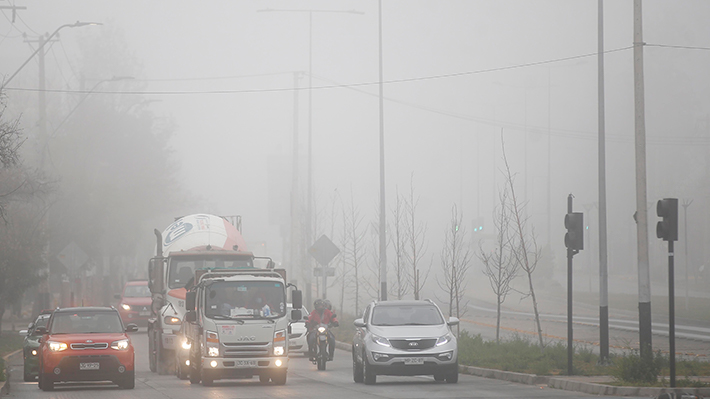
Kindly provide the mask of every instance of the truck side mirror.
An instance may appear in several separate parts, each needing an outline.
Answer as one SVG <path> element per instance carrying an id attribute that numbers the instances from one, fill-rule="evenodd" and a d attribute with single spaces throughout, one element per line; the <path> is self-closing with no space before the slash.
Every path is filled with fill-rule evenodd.
<path id="1" fill-rule="evenodd" d="M 191 323 L 197 322 L 196 321 L 196 314 L 195 310 L 188 310 L 185 315 L 185 321 Z"/>
<path id="2" fill-rule="evenodd" d="M 163 280 L 163 272 L 164 258 L 160 257 L 156 257 L 151 259 L 149 263 L 149 279 L 148 283 L 151 293 L 161 293 L 164 291 Z"/>
<path id="3" fill-rule="evenodd" d="M 292 301 L 291 299 L 292 304 L 292 308 L 296 310 L 300 310 L 303 306 L 302 295 L 302 291 L 298 290 L 293 290 L 291 296 L 292 294 Z"/>
<path id="4" fill-rule="evenodd" d="M 292 309 L 291 312 L 290 319 L 293 321 L 297 321 L 301 320 L 302 316 L 301 310 L 299 309 Z"/>
<path id="5" fill-rule="evenodd" d="M 190 291 L 186 293 L 186 300 L 185 302 L 186 306 L 186 310 L 193 311 L 195 310 L 196 304 L 196 292 L 194 291 Z"/>

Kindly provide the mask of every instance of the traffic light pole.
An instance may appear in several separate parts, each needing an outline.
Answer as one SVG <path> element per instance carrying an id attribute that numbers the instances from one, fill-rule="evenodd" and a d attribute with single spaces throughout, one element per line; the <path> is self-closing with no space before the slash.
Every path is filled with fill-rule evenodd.
<path id="1" fill-rule="evenodd" d="M 573 375 L 573 326 L 572 322 L 573 318 L 573 295 L 572 291 L 573 283 L 573 257 L 575 250 L 569 247 L 567 249 L 567 267 L 568 275 L 567 288 L 568 296 L 567 300 L 568 304 L 567 314 L 568 330 L 567 371 L 567 375 Z M 573 197 L 570 193 L 567 200 L 567 211 L 569 215 L 573 212 Z"/>
<path id="2" fill-rule="evenodd" d="M 670 240 L 668 243 L 668 265 L 669 287 L 669 333 L 670 355 L 670 385 L 672 388 L 676 387 L 675 347 L 675 323 L 674 316 L 675 318 L 674 305 L 674 241 Z"/>

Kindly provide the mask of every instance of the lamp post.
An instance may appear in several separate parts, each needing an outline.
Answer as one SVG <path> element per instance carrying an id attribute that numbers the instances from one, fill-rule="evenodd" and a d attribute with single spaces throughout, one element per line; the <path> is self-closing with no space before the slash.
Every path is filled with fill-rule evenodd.
<path id="1" fill-rule="evenodd" d="M 312 217 L 313 213 L 312 206 L 312 22 L 314 13 L 329 13 L 352 14 L 362 15 L 365 13 L 354 10 L 311 9 L 274 9 L 268 8 L 259 10 L 256 12 L 281 12 L 308 13 L 309 17 L 309 30 L 308 81 L 308 159 L 307 186 L 307 211 L 305 227 L 305 248 L 309 248 L 312 243 Z M 311 267 L 305 269 L 306 303 L 312 303 L 312 290 Z M 305 256 L 305 252 L 298 251 L 304 255 L 302 267 L 306 264 L 310 264 L 310 260 Z M 296 130 L 294 130 L 294 144 L 298 143 Z M 294 159 L 296 158 L 298 149 L 293 147 Z M 292 224 L 296 221 L 292 220 Z M 292 241 L 291 245 L 295 244 Z"/>
<path id="2" fill-rule="evenodd" d="M 80 27 L 92 25 L 103 25 L 102 23 L 92 22 L 82 22 L 78 21 L 73 24 L 66 24 L 59 27 L 50 35 L 43 41 L 42 41 L 38 47 L 28 59 L 6 80 L 5 80 L 0 88 L 0 90 L 4 89 L 15 76 L 21 71 L 34 56 L 42 50 L 45 44 L 51 40 L 55 36 L 56 36 L 61 29 L 68 27 L 74 28 L 75 27 Z"/>

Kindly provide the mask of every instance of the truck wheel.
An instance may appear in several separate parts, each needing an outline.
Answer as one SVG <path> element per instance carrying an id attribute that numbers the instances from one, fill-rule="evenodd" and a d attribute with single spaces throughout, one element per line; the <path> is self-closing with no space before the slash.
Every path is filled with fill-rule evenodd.
<path id="1" fill-rule="evenodd" d="M 149 328 L 148 334 L 149 340 L 149 367 L 151 372 L 157 372 L 157 358 L 156 335 L 152 328 Z"/>
<path id="2" fill-rule="evenodd" d="M 203 386 L 213 386 L 214 384 L 214 380 L 213 376 L 211 372 L 205 371 L 203 369 L 202 374 L 202 382 Z"/>
<path id="3" fill-rule="evenodd" d="M 189 366 L 187 366 L 183 364 L 184 365 L 178 365 L 176 374 L 178 379 L 183 380 L 187 380 L 189 377 Z"/>
<path id="4" fill-rule="evenodd" d="M 287 378 L 287 370 L 283 370 L 274 373 L 271 375 L 271 379 L 275 385 L 285 385 Z"/>
<path id="5" fill-rule="evenodd" d="M 194 356 L 190 356 L 190 365 L 189 378 L 191 384 L 199 384 L 201 379 L 201 359 L 197 358 L 197 360 Z"/>
<path id="6" fill-rule="evenodd" d="M 174 356 L 171 350 L 169 350 L 162 348 L 162 342 L 159 346 L 157 366 L 159 375 L 166 375 L 173 374 L 175 370 L 173 360 L 174 360 Z"/>

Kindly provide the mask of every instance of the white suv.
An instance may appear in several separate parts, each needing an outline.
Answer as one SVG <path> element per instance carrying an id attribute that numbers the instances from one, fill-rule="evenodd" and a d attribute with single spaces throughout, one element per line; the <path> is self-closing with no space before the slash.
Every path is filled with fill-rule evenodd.
<path id="1" fill-rule="evenodd" d="M 415 301 L 384 301 L 371 303 L 364 312 L 363 318 L 354 321 L 356 329 L 352 346 L 353 368 L 353 378 L 355 382 L 363 382 L 367 384 L 375 384 L 377 375 L 396 375 L 400 376 L 433 375 L 435 380 L 456 383 L 458 379 L 457 341 L 450 327 L 458 324 L 459 320 L 453 316 L 446 321 L 439 307 L 430 300 L 417 300 Z"/>

